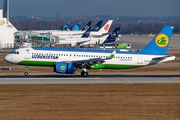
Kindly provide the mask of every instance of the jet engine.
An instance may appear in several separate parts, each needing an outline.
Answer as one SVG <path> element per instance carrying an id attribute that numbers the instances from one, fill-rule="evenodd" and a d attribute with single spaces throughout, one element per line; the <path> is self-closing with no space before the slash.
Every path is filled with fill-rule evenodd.
<path id="1" fill-rule="evenodd" d="M 63 62 L 57 62 L 55 68 L 54 67 L 54 72 L 68 74 L 73 74 L 75 70 L 75 64 L 71 63 Z"/>

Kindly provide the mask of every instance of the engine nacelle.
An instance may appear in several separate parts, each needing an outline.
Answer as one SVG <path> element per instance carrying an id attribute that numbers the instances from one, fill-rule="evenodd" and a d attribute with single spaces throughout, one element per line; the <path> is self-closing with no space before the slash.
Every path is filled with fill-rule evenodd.
<path id="1" fill-rule="evenodd" d="M 56 65 L 55 72 L 60 73 L 69 74 L 73 74 L 75 70 L 75 64 L 71 63 L 61 62 L 57 62 Z"/>

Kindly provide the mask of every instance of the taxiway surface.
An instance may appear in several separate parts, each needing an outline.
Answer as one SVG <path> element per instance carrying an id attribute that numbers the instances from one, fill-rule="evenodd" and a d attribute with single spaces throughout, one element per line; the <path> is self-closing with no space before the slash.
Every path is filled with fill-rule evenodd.
<path id="1" fill-rule="evenodd" d="M 180 83 L 180 75 L 176 74 L 172 75 L 173 74 L 165 75 L 152 75 L 154 74 L 148 75 L 137 75 L 133 74 L 121 75 L 117 74 L 111 75 L 103 75 L 93 74 L 88 77 L 82 77 L 79 75 L 61 75 L 53 74 L 51 75 L 30 75 L 27 77 L 26 77 L 22 75 L 0 75 L 0 84 L 114 84 L 118 83 L 127 84 L 146 83 Z"/>

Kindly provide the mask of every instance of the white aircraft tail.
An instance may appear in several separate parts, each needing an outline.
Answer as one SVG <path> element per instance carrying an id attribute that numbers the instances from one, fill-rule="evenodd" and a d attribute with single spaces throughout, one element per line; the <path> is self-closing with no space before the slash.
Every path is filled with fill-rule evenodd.
<path id="1" fill-rule="evenodd" d="M 109 30 L 112 24 L 113 20 L 109 20 L 98 32 L 103 33 L 108 33 Z"/>
<path id="2" fill-rule="evenodd" d="M 11 23 L 7 18 L 3 18 L 3 12 L 0 8 L 0 49 L 3 48 L 14 48 L 14 33 L 18 31 L 17 30 Z"/>

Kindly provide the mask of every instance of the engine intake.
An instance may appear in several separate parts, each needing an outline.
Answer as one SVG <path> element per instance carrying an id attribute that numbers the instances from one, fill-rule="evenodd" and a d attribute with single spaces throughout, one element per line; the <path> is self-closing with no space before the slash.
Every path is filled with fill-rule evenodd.
<path id="1" fill-rule="evenodd" d="M 73 74 L 75 70 L 75 64 L 71 63 L 63 62 L 57 62 L 56 65 L 55 72 L 60 73 L 69 74 Z"/>

